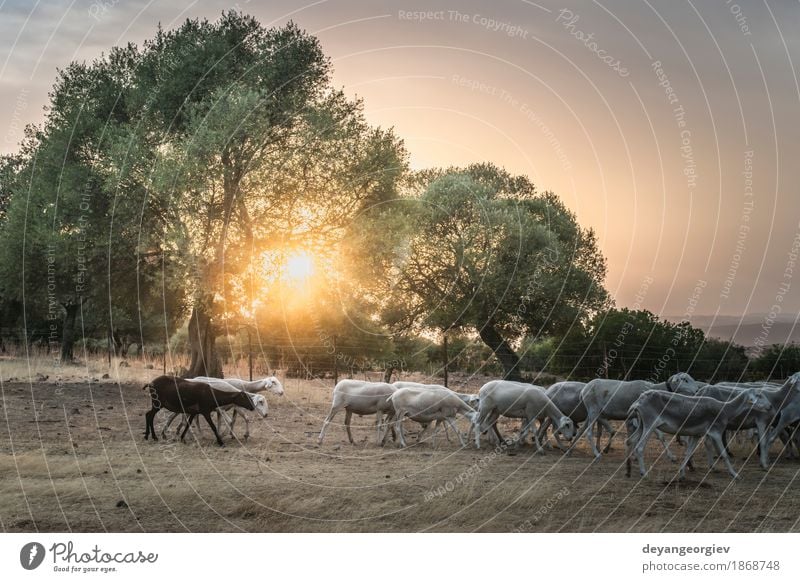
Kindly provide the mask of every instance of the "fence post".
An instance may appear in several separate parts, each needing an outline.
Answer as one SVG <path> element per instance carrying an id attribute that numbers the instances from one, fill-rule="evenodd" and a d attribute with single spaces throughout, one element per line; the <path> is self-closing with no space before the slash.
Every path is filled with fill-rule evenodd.
<path id="1" fill-rule="evenodd" d="M 448 388 L 448 366 L 449 362 L 448 349 L 448 338 L 446 332 L 443 336 L 443 346 L 444 368 L 444 386 Z"/>
<path id="2" fill-rule="evenodd" d="M 252 381 L 253 379 L 253 360 L 251 340 L 251 329 L 248 325 L 248 354 L 249 376 L 249 380 Z"/>
<path id="3" fill-rule="evenodd" d="M 334 385 L 338 384 L 338 364 L 337 341 L 337 336 L 334 334 L 332 337 L 333 359 L 333 367 L 334 381 Z"/>

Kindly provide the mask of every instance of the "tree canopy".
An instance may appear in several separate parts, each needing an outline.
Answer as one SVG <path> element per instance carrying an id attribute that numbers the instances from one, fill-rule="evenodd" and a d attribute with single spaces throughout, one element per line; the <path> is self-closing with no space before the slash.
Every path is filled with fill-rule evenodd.
<path id="1" fill-rule="evenodd" d="M 492 349 L 504 366 L 506 375 L 511 378 L 519 378 L 519 360 L 513 346 L 524 336 L 564 332 L 606 305 L 608 298 L 603 286 L 605 262 L 597 246 L 594 233 L 579 226 L 575 217 L 552 192 L 537 193 L 532 183 L 523 176 L 513 176 L 489 163 L 466 168 L 424 173 L 416 181 L 421 192 L 407 211 L 414 229 L 396 257 L 396 279 L 384 316 L 393 327 L 445 330 L 457 329 L 474 331 Z"/>

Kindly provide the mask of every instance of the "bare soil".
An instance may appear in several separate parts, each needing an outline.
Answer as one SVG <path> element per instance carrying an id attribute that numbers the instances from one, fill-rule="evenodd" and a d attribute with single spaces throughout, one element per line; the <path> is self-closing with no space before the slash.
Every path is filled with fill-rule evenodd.
<path id="1" fill-rule="evenodd" d="M 144 417 L 150 403 L 140 384 L 86 383 L 3 383 L 0 413 L 0 528 L 5 531 L 181 531 L 204 532 L 231 531 L 290 532 L 411 531 L 486 532 L 701 531 L 799 531 L 800 507 L 797 493 L 799 461 L 779 460 L 768 473 L 759 469 L 748 442 L 733 446 L 743 478 L 734 484 L 722 467 L 708 473 L 703 455 L 696 455 L 697 470 L 684 482 L 675 481 L 676 466 L 668 462 L 653 443 L 647 460 L 655 465 L 647 479 L 625 478 L 621 438 L 607 456 L 595 464 L 583 445 L 569 458 L 556 451 L 541 456 L 528 447 L 515 450 L 462 448 L 439 435 L 435 444 L 415 442 L 416 424 L 407 421 L 410 447 L 402 451 L 391 444 L 382 449 L 375 444 L 374 419 L 354 417 L 355 446 L 347 442 L 341 413 L 331 426 L 321 448 L 315 441 L 328 407 L 331 385 L 289 380 L 284 398 L 269 395 L 270 417 L 252 422 L 249 442 L 227 439 L 225 448 L 218 448 L 208 427 L 192 431 L 183 445 L 174 436 L 157 442 L 143 441 Z M 519 425 L 509 421 L 500 429 L 511 434 Z M 156 419 L 157 431 L 168 417 L 164 411 Z M 243 434 L 244 426 L 237 423 L 237 434 Z M 672 445 L 679 455 L 683 447 Z"/>

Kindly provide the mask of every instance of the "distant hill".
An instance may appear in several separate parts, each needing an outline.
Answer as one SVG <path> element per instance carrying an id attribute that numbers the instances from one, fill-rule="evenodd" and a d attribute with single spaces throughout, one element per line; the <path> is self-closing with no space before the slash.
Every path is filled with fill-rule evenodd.
<path id="1" fill-rule="evenodd" d="M 766 333 L 765 345 L 774 344 L 781 344 L 793 342 L 800 343 L 800 316 L 788 314 L 782 314 L 778 316 L 769 328 L 768 334 L 764 329 L 769 314 L 748 314 L 741 316 L 718 316 L 696 315 L 692 317 L 691 324 L 695 327 L 701 329 L 709 336 L 727 340 L 733 339 L 737 343 L 747 347 L 754 346 L 757 339 Z M 664 316 L 663 319 L 674 322 L 678 322 L 686 319 L 679 316 Z"/>

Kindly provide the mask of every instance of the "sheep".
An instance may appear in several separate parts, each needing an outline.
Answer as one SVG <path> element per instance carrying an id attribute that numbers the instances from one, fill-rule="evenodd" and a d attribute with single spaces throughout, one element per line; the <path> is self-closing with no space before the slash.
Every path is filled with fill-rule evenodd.
<path id="1" fill-rule="evenodd" d="M 429 384 L 407 381 L 397 381 L 391 384 L 397 388 L 406 388 L 404 387 L 427 389 L 434 389 L 445 388 L 444 386 L 433 384 Z M 472 408 L 477 408 L 479 400 L 479 394 L 472 394 L 453 392 L 464 402 Z M 443 423 L 444 425 L 445 435 L 448 441 L 450 441 L 447 425 L 441 420 L 437 420 L 434 430 L 436 432 Z M 427 430 L 428 426 L 428 423 L 422 423 L 423 431 Z"/>
<path id="2" fill-rule="evenodd" d="M 770 446 L 779 436 L 783 437 L 784 430 L 794 426 L 800 419 L 800 371 L 788 378 L 780 388 L 774 389 L 766 388 L 762 390 L 762 394 L 770 401 L 776 413 L 774 425 L 767 435 L 766 440 L 767 457 Z M 789 430 L 788 441 L 783 441 L 790 446 L 795 441 L 796 435 L 795 430 Z"/>
<path id="3" fill-rule="evenodd" d="M 768 457 L 767 440 L 768 429 L 771 419 L 766 419 L 760 414 L 744 414 L 740 417 L 733 419 L 729 427 L 721 434 L 727 455 L 732 459 L 733 455 L 728 447 L 727 430 L 738 430 L 757 429 L 760 454 L 760 461 L 763 468 L 767 468 Z M 707 385 L 699 388 L 696 395 L 713 398 L 722 402 L 727 402 L 741 394 L 744 390 L 753 388 L 743 388 L 732 383 L 717 383 L 719 384 Z"/>
<path id="4" fill-rule="evenodd" d="M 198 381 L 205 381 L 209 383 L 219 382 L 223 382 L 232 387 L 253 394 L 257 394 L 266 391 L 268 391 L 278 396 L 284 396 L 284 389 L 280 381 L 274 376 L 267 377 L 252 381 L 247 381 L 236 378 L 229 378 L 223 379 L 201 376 L 192 379 Z M 237 415 L 242 415 L 245 420 L 246 425 L 245 440 L 249 437 L 249 420 L 242 410 L 235 407 L 228 407 L 227 409 L 233 408 L 232 418 L 226 422 L 228 428 L 232 435 Z M 258 408 L 256 410 L 264 419 L 267 415 L 267 410 L 262 411 Z M 266 407 L 266 399 L 263 399 L 264 406 Z M 223 411 L 218 411 L 218 423 L 219 421 L 219 414 Z"/>
<path id="5" fill-rule="evenodd" d="M 338 382 L 334 388 L 331 409 L 324 422 L 318 438 L 318 444 L 322 444 L 327 427 L 339 411 L 343 409 L 346 411 L 345 422 L 347 435 L 350 443 L 355 444 L 351 433 L 350 424 L 353 412 L 360 416 L 376 414 L 377 438 L 379 444 L 381 440 L 381 426 L 383 419 L 383 414 L 387 413 L 386 424 L 390 422 L 394 409 L 387 399 L 398 389 L 391 384 L 379 382 L 369 382 L 349 379 L 345 379 Z"/>
<path id="6" fill-rule="evenodd" d="M 478 414 L 454 392 L 442 386 L 434 385 L 421 386 L 408 386 L 397 389 L 388 399 L 394 410 L 394 425 L 401 448 L 407 446 L 402 428 L 402 421 L 407 416 L 417 422 L 426 426 L 418 437 L 418 441 L 422 441 L 431 423 L 435 421 L 442 421 L 446 423 L 454 430 L 463 446 L 465 442 L 454 422 L 457 414 L 461 414 L 467 417 L 474 426 Z M 388 434 L 388 430 L 384 435 L 382 443 L 384 445 Z"/>
<path id="7" fill-rule="evenodd" d="M 766 469 L 769 463 L 769 448 L 778 437 L 782 438 L 787 445 L 792 446 L 792 434 L 785 435 L 783 430 L 800 420 L 800 372 L 793 375 L 777 388 L 767 383 L 752 383 L 751 389 L 758 390 L 770 403 L 773 409 L 773 417 L 764 422 L 758 414 L 740 419 L 740 425 L 732 425 L 731 428 L 751 428 L 755 426 L 759 433 L 759 446 L 761 466 Z M 707 387 L 701 390 L 702 394 L 725 401 L 732 398 L 743 390 L 740 386 L 715 385 Z M 768 428 L 774 421 L 774 427 Z"/>
<path id="8" fill-rule="evenodd" d="M 225 424 L 233 436 L 233 426 L 235 421 L 235 417 L 238 410 L 245 420 L 246 428 L 244 436 L 244 440 L 248 439 L 250 435 L 249 426 L 249 421 L 242 408 L 231 404 L 217 408 L 217 425 L 219 425 L 223 419 Z M 197 377 L 189 380 L 194 381 L 207 383 L 216 389 L 229 392 L 245 391 L 236 386 L 229 380 L 225 380 L 209 377 Z M 261 418 L 266 418 L 268 414 L 268 405 L 265 397 L 260 394 L 252 394 L 254 406 L 254 410 L 259 414 Z M 179 413 L 173 413 L 168 420 L 161 432 L 163 439 L 166 435 L 166 431 Z M 179 433 L 184 427 L 186 420 L 186 414 L 177 429 Z M 229 417 L 225 412 L 233 408 L 233 418 Z"/>
<path id="9" fill-rule="evenodd" d="M 584 432 L 597 461 L 602 455 L 593 439 L 593 425 L 602 418 L 608 420 L 626 420 L 630 406 L 643 393 L 648 390 L 665 391 L 690 395 L 696 393 L 697 385 L 693 378 L 687 373 L 677 373 L 661 384 L 654 384 L 643 380 L 625 381 L 605 379 L 595 379 L 589 382 L 581 391 L 581 399 L 586 407 L 587 413 L 587 418 L 575 439 L 568 452 L 573 450 Z M 656 435 L 664 446 L 665 452 L 670 460 L 675 460 L 659 430 Z M 616 431 L 612 431 L 610 439 L 615 435 Z"/>
<path id="10" fill-rule="evenodd" d="M 523 442 L 535 420 L 546 417 L 550 419 L 557 431 L 563 434 L 568 439 L 572 439 L 574 432 L 574 423 L 547 396 L 543 388 L 525 383 L 501 380 L 487 382 L 479 391 L 480 400 L 475 440 L 476 448 L 480 448 L 480 431 L 495 424 L 499 415 L 523 419 L 523 425 L 516 444 Z M 534 430 L 534 438 L 538 452 L 543 452 L 538 436 Z"/>
<path id="11" fill-rule="evenodd" d="M 224 381 L 237 388 L 252 393 L 258 393 L 268 391 L 278 396 L 284 396 L 284 389 L 282 384 L 275 375 L 251 381 L 247 381 L 236 378 L 225 378 Z M 204 377 L 198 377 L 193 379 L 199 381 L 213 380 L 216 378 Z"/>
<path id="12" fill-rule="evenodd" d="M 245 392 L 236 390 L 232 391 L 217 389 L 204 382 L 197 382 L 171 376 L 160 376 L 144 386 L 149 392 L 151 399 L 151 408 L 145 415 L 146 424 L 145 441 L 150 434 L 155 442 L 157 439 L 154 427 L 154 419 L 157 413 L 163 408 L 178 413 L 190 414 L 186 427 L 180 437 L 182 442 L 191 423 L 198 414 L 204 417 L 214 433 L 218 446 L 225 446 L 211 418 L 211 412 L 219 407 L 231 404 L 253 411 L 255 407 L 252 396 Z"/>
<path id="13" fill-rule="evenodd" d="M 580 397 L 581 390 L 585 387 L 586 383 L 574 381 L 557 382 L 546 389 L 545 393 L 556 406 L 560 410 L 571 419 L 576 427 L 587 418 L 586 408 Z M 603 428 L 612 436 L 614 431 L 610 424 L 604 419 L 600 417 L 598 431 L 597 442 L 598 448 Z M 547 430 L 552 423 L 547 417 L 542 424 L 538 434 L 540 441 L 544 442 Z M 558 431 L 554 433 L 558 446 L 563 449 Z M 610 449 L 611 438 L 602 452 L 606 453 Z"/>
<path id="14" fill-rule="evenodd" d="M 217 426 L 223 421 L 233 437 L 233 427 L 237 411 L 242 415 L 245 420 L 246 426 L 244 437 L 245 442 L 250 437 L 249 425 L 249 421 L 247 417 L 244 413 L 245 409 L 233 404 L 217 407 Z M 268 405 L 265 397 L 260 394 L 251 394 L 254 406 L 253 410 L 258 413 L 261 418 L 266 418 L 268 414 Z M 206 383 L 218 390 L 230 392 L 242 391 L 226 381 L 214 378 L 204 377 Z M 163 439 L 166 435 L 166 431 L 179 413 L 173 413 L 168 420 L 161 432 Z M 187 415 L 183 413 L 183 417 L 177 429 L 178 434 L 187 424 Z M 229 417 L 225 412 L 233 408 L 234 414 L 233 418 Z M 194 377 L 191 381 L 202 381 Z M 220 436 L 225 436 L 222 431 Z"/>
<path id="15" fill-rule="evenodd" d="M 730 474 L 735 479 L 739 478 L 730 461 L 722 441 L 722 434 L 734 420 L 748 413 L 771 414 L 772 407 L 769 401 L 757 390 L 747 388 L 731 400 L 724 402 L 708 397 L 689 396 L 657 390 L 646 391 L 631 405 L 626 423 L 628 434 L 626 441 L 626 476 L 630 477 L 632 455 L 636 454 L 639 464 L 641 477 L 645 476 L 647 472 L 644 462 L 644 449 L 651 433 L 657 429 L 671 434 L 691 437 L 683 460 L 679 468 L 679 476 L 682 480 L 685 476 L 685 468 L 702 436 L 710 440 L 724 460 Z"/>

